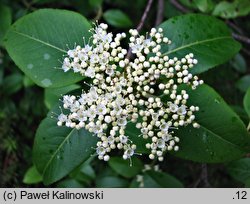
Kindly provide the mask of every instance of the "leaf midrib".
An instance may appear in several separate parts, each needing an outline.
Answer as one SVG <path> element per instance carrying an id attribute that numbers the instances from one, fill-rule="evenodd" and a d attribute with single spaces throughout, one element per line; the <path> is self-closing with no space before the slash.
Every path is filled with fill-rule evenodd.
<path id="1" fill-rule="evenodd" d="M 58 152 L 63 146 L 65 143 L 69 138 L 75 130 L 76 129 L 72 129 L 65 139 L 61 142 L 59 146 L 50 158 L 45 167 L 43 171 L 43 175 L 45 175 L 45 173 L 48 167 L 51 163 L 53 159 L 54 159 Z"/>
<path id="2" fill-rule="evenodd" d="M 55 49 L 61 52 L 66 53 L 67 53 L 66 51 L 60 48 L 49 43 L 44 41 L 31 36 L 21 32 L 15 31 L 11 31 L 17 34 L 25 37 L 32 40 L 43 44 L 47 46 Z"/>
<path id="3" fill-rule="evenodd" d="M 208 132 L 215 136 L 221 140 L 231 145 L 237 149 L 241 151 L 245 151 L 243 150 L 242 150 L 240 146 L 236 145 L 233 143 L 232 143 L 229 141 L 225 139 L 216 133 L 215 133 L 211 130 L 210 130 L 202 125 L 200 123 L 200 127 L 204 129 Z"/>
<path id="4" fill-rule="evenodd" d="M 175 49 L 169 51 L 165 53 L 162 54 L 165 55 L 171 54 L 183 49 L 197 45 L 209 42 L 220 40 L 230 38 L 230 39 L 233 37 L 229 36 L 221 36 L 223 37 L 218 37 L 204 40 L 198 41 L 184 45 L 185 46 L 181 46 Z"/>

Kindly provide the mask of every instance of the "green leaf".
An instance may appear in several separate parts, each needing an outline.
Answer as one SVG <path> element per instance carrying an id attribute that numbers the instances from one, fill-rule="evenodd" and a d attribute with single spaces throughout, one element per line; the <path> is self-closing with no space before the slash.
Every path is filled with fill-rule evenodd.
<path id="1" fill-rule="evenodd" d="M 61 181 L 57 184 L 57 188 L 82 188 L 85 186 L 76 180 L 74 179 L 64 179 L 66 180 Z"/>
<path id="2" fill-rule="evenodd" d="M 60 113 L 59 108 L 55 109 L 57 110 L 53 110 L 53 115 L 51 112 L 41 123 L 36 133 L 34 145 L 33 150 L 33 160 L 38 170 L 43 176 L 43 181 L 45 185 L 53 183 L 59 180 L 68 174 L 76 167 L 89 158 L 93 152 L 97 141 L 97 138 L 90 133 L 84 129 L 78 130 L 65 127 L 57 127 L 57 122 L 55 118 L 51 118 L 51 116 Z"/>
<path id="3" fill-rule="evenodd" d="M 9 28 L 11 24 L 11 12 L 10 8 L 1 4 L 0 5 L 0 45 L 4 44 L 3 43 L 3 38 L 5 34 Z"/>
<path id="4" fill-rule="evenodd" d="M 250 180 L 249 178 L 246 182 L 245 180 L 245 188 L 250 188 Z"/>
<path id="5" fill-rule="evenodd" d="M 249 87 L 244 97 L 243 103 L 245 111 L 246 111 L 250 119 L 250 87 Z"/>
<path id="6" fill-rule="evenodd" d="M 240 119 L 223 100 L 220 95 L 215 92 L 212 88 L 206 85 L 202 85 L 195 90 L 196 91 L 187 90 L 190 97 L 187 105 L 191 105 L 199 106 L 200 110 L 195 113 L 196 117 L 196 121 L 200 124 L 200 128 L 194 128 L 190 126 L 180 128 L 176 133 L 179 138 L 180 136 L 180 150 L 175 155 L 182 158 L 200 162 L 213 163 L 230 161 L 241 158 L 246 153 L 250 151 L 250 136 L 247 131 L 244 124 Z"/>
<path id="7" fill-rule="evenodd" d="M 124 28 L 131 27 L 133 24 L 130 18 L 125 13 L 120 10 L 114 9 L 109 9 L 111 10 L 107 10 L 103 15 L 104 18 L 107 23 L 115 27 L 122 28 Z"/>
<path id="8" fill-rule="evenodd" d="M 81 172 L 92 179 L 94 179 L 96 176 L 94 169 L 88 164 L 84 164 L 81 168 Z"/>
<path id="9" fill-rule="evenodd" d="M 247 67 L 246 62 L 244 58 L 241 54 L 237 54 L 232 60 L 231 63 L 235 70 L 236 70 L 240 73 L 245 73 L 247 71 Z"/>
<path id="10" fill-rule="evenodd" d="M 233 162 L 229 164 L 227 168 L 229 173 L 234 179 L 243 183 L 250 179 L 250 158 L 244 158 Z"/>
<path id="11" fill-rule="evenodd" d="M 26 74 L 23 79 L 23 83 L 24 87 L 29 87 L 34 85 L 34 83 Z"/>
<path id="12" fill-rule="evenodd" d="M 214 10 L 213 13 L 213 15 L 228 19 L 229 18 L 236 18 L 236 17 L 248 15 L 250 12 L 250 1 L 248 0 L 235 0 L 232 2 L 223 1 L 218 4 L 217 5 Z"/>
<path id="13" fill-rule="evenodd" d="M 133 142 L 136 146 L 136 153 L 142 154 L 143 153 L 149 153 L 150 151 L 150 150 L 146 148 L 146 143 L 148 143 L 148 140 L 143 139 L 143 137 L 138 135 L 141 135 L 141 133 L 140 129 L 136 128 L 136 124 L 131 122 L 129 123 L 128 123 L 125 130 L 125 134 L 129 137 L 129 139 L 133 141 Z"/>
<path id="14" fill-rule="evenodd" d="M 80 86 L 76 84 L 72 84 L 72 85 L 56 88 L 51 88 L 45 89 L 45 104 L 49 110 L 50 109 L 51 109 L 54 105 L 58 103 L 60 98 L 67 93 L 71 92 L 72 91 L 80 88 Z"/>
<path id="15" fill-rule="evenodd" d="M 149 170 L 151 171 L 146 171 L 143 176 L 143 179 L 144 187 L 149 188 L 180 188 L 184 187 L 182 183 L 174 177 L 166 173 Z"/>
<path id="16" fill-rule="evenodd" d="M 103 0 L 88 0 L 89 3 L 91 7 L 92 7 L 96 8 L 101 7 L 101 6 L 103 2 Z"/>
<path id="17" fill-rule="evenodd" d="M 35 166 L 32 166 L 32 168 L 31 166 L 25 174 L 23 181 L 23 183 L 28 184 L 34 184 L 38 183 L 42 181 L 42 177 L 38 171 L 37 170 Z"/>
<path id="18" fill-rule="evenodd" d="M 70 72 L 65 73 L 59 69 L 62 65 L 63 56 L 69 48 L 73 48 L 75 44 L 82 45 L 84 36 L 88 40 L 90 24 L 84 17 L 77 13 L 71 11 L 52 9 L 41 9 L 23 17 L 13 24 L 6 35 L 5 42 L 6 47 L 9 54 L 19 68 L 38 85 L 44 87 L 60 87 L 72 84 L 84 78 L 81 75 Z"/>
<path id="19" fill-rule="evenodd" d="M 236 82 L 236 87 L 243 92 L 246 92 L 250 86 L 250 75 L 245 75 Z"/>
<path id="20" fill-rule="evenodd" d="M 120 175 L 126 178 L 131 178 L 135 176 L 139 173 L 140 173 L 143 168 L 143 165 L 141 161 L 135 157 L 132 158 L 132 166 L 130 166 L 130 161 L 122 159 L 121 157 L 112 157 L 108 162 L 111 168 Z"/>
<path id="21" fill-rule="evenodd" d="M 23 75 L 19 73 L 15 73 L 10 75 L 5 78 L 4 77 L 3 84 L 4 84 L 3 88 L 3 92 L 9 95 L 13 94 L 20 90 L 22 88 L 23 84 Z"/>
<path id="22" fill-rule="evenodd" d="M 212 0 L 194 0 L 194 3 L 200 11 L 204 12 L 208 12 L 212 10 L 214 8 L 214 4 Z"/>
<path id="23" fill-rule="evenodd" d="M 227 27 L 224 22 L 215 18 L 215 17 L 198 14 L 186 14 L 188 15 L 177 16 L 170 19 L 165 22 L 158 27 L 164 28 L 164 36 L 168 37 L 172 42 L 170 45 L 166 45 L 162 46 L 162 50 L 165 55 L 169 55 L 171 57 L 183 58 L 186 54 L 193 53 L 196 59 L 198 59 L 198 64 L 192 69 L 192 73 L 201 73 L 206 71 L 211 68 L 223 63 L 227 61 L 231 58 L 238 52 L 241 47 L 239 43 L 234 40 L 231 36 L 231 32 Z"/>
<path id="24" fill-rule="evenodd" d="M 127 187 L 128 185 L 128 181 L 124 179 L 118 177 L 112 176 L 108 176 L 104 177 L 99 177 L 96 181 L 96 187 L 101 188 L 116 188 Z"/>

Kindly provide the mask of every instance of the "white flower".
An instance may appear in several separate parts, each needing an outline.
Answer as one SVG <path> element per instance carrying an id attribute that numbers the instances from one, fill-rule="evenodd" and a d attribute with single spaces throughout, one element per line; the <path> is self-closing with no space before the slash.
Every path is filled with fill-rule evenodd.
<path id="1" fill-rule="evenodd" d="M 60 126 L 64 125 L 71 128 L 79 129 L 84 128 L 94 134 L 98 139 L 96 151 L 99 159 L 108 161 L 112 150 L 117 149 L 123 152 L 123 159 L 129 159 L 135 154 L 136 146 L 131 139 L 126 136 L 126 130 L 128 123 L 136 123 L 136 128 L 140 129 L 141 134 L 136 136 L 149 140 L 145 147 L 150 150 L 149 158 L 152 159 L 158 158 L 159 162 L 163 160 L 164 151 L 178 151 L 180 146 L 176 146 L 180 139 L 174 135 L 178 128 L 185 125 L 192 124 L 194 128 L 198 128 L 199 124 L 195 122 L 195 111 L 199 111 L 199 107 L 192 106 L 188 106 L 189 96 L 185 90 L 182 90 L 181 84 L 188 85 L 194 89 L 204 82 L 197 77 L 190 73 L 190 69 L 198 62 L 192 53 L 188 54 L 180 59 L 176 57 L 171 58 L 161 53 L 161 45 L 172 43 L 169 39 L 163 35 L 163 28 L 151 29 L 148 36 L 139 35 L 138 31 L 134 29 L 128 30 L 131 35 L 129 39 L 129 46 L 132 52 L 136 56 L 131 60 L 126 58 L 127 52 L 121 45 L 121 40 L 126 37 L 126 33 L 117 33 L 114 38 L 112 33 L 107 32 L 108 25 L 102 23 L 90 31 L 94 34 L 91 38 L 92 42 L 81 47 L 79 45 L 67 52 L 68 56 L 64 58 L 62 68 L 64 72 L 72 70 L 74 72 L 90 78 L 93 83 L 88 90 L 84 90 L 80 97 L 68 95 L 63 96 L 63 108 L 67 110 L 68 114 L 62 113 L 57 118 L 57 125 Z"/>
<path id="2" fill-rule="evenodd" d="M 168 105 L 169 105 L 169 107 L 170 111 L 174 113 L 177 112 L 178 108 L 178 105 L 174 104 L 170 102 Z"/>
<path id="3" fill-rule="evenodd" d="M 164 132 L 168 132 L 169 126 L 168 124 L 164 123 L 160 126 L 161 131 Z"/>
<path id="4" fill-rule="evenodd" d="M 126 126 L 127 122 L 126 117 L 122 117 L 117 119 L 117 124 L 120 126 Z"/>
<path id="5" fill-rule="evenodd" d="M 105 105 L 101 104 L 98 104 L 96 110 L 96 114 L 101 115 L 105 115 L 107 111 L 106 112 L 106 108 Z"/>
<path id="6" fill-rule="evenodd" d="M 91 107 L 91 109 L 90 107 L 87 111 L 87 116 L 90 118 L 95 118 L 96 116 L 96 110 L 95 109 Z"/>
<path id="7" fill-rule="evenodd" d="M 94 68 L 90 67 L 88 67 L 88 68 L 85 72 L 85 76 L 92 78 L 96 77 L 95 76 L 95 72 Z"/>

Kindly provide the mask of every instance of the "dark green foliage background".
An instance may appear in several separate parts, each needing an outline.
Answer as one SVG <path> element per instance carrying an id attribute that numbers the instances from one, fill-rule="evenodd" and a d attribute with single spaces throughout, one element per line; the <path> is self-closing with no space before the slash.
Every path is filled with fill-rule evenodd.
<path id="1" fill-rule="evenodd" d="M 55 187 L 141 187 L 137 179 L 137 175 L 142 175 L 146 187 L 250 187 L 250 137 L 249 133 L 250 109 L 250 43 L 234 41 L 231 33 L 246 36 L 250 33 L 250 0 L 223 1 L 215 0 L 181 0 L 177 1 L 184 9 L 177 9 L 174 5 L 172 0 L 164 0 L 163 18 L 160 27 L 164 27 L 164 33 L 173 43 L 168 47 L 163 47 L 163 52 L 171 56 L 183 56 L 191 51 L 199 61 L 198 65 L 192 72 L 198 74 L 207 84 L 190 93 L 190 103 L 200 106 L 201 111 L 197 113 L 197 120 L 201 125 L 201 129 L 194 129 L 188 126 L 176 132 L 181 139 L 179 152 L 166 155 L 163 163 L 149 161 L 146 156 L 137 156 L 132 159 L 132 168 L 129 162 L 115 156 L 107 163 L 98 160 L 92 156 L 96 140 L 85 130 L 78 131 L 66 128 L 57 128 L 55 119 L 51 118 L 52 114 L 58 112 L 58 100 L 62 94 L 73 92 L 78 93 L 82 84 L 82 77 L 71 73 L 66 74 L 56 68 L 61 66 L 61 60 L 65 51 L 76 43 L 81 45 L 83 35 L 86 39 L 90 36 L 88 30 L 94 20 L 108 23 L 110 32 L 127 32 L 129 28 L 134 28 L 138 25 L 148 0 L 11 0 L 0 0 L 0 187 L 42 187 L 46 186 Z M 146 32 L 155 25 L 156 16 L 159 11 L 157 0 L 155 0 L 143 27 L 142 34 Z M 139 132 L 131 123 L 125 132 L 134 140 Z M 138 152 L 143 153 L 147 152 L 144 147 L 145 141 L 137 139 Z M 151 170 L 145 169 L 144 164 L 151 166 Z M 153 166 L 158 163 L 160 171 Z"/>

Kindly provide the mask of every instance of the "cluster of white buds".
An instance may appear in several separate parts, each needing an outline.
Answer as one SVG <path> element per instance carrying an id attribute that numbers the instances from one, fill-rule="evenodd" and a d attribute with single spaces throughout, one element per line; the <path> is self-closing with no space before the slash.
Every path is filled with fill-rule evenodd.
<path id="1" fill-rule="evenodd" d="M 125 33 L 117 34 L 114 38 L 112 33 L 107 32 L 107 25 L 102 23 L 90 31 L 93 33 L 91 44 L 85 44 L 83 48 L 78 45 L 72 50 L 68 50 L 68 55 L 64 60 L 62 68 L 65 72 L 72 70 L 92 79 L 93 83 L 87 92 L 83 91 L 83 93 L 78 97 L 67 95 L 63 96 L 63 108 L 68 110 L 69 114 L 61 113 L 58 117 L 58 126 L 65 125 L 72 128 L 84 128 L 101 139 L 97 143 L 96 152 L 99 159 L 109 161 L 111 150 L 116 149 L 122 150 L 124 159 L 129 159 L 135 154 L 136 146 L 125 132 L 128 122 L 136 123 L 136 127 L 142 132 L 140 136 L 149 141 L 145 147 L 151 150 L 149 157 L 151 159 L 157 158 L 162 162 L 164 152 L 173 150 L 177 152 L 179 148 L 177 145 L 179 138 L 175 136 L 175 130 L 182 126 L 192 124 L 196 128 L 200 126 L 194 121 L 195 117 L 194 112 L 199 110 L 199 107 L 192 106 L 188 106 L 187 103 L 189 96 L 186 91 L 181 89 L 179 85 L 184 84 L 190 85 L 194 90 L 198 85 L 204 83 L 197 76 L 193 76 L 189 71 L 197 62 L 192 53 L 179 60 L 176 56 L 172 59 L 165 55 L 161 51 L 161 44 L 171 44 L 169 39 L 163 36 L 163 30 L 152 28 L 150 32 L 145 36 L 139 35 L 137 30 L 130 29 L 129 47 L 136 57 L 132 60 L 126 58 L 127 51 L 121 47 L 121 39 L 126 37 Z"/>

